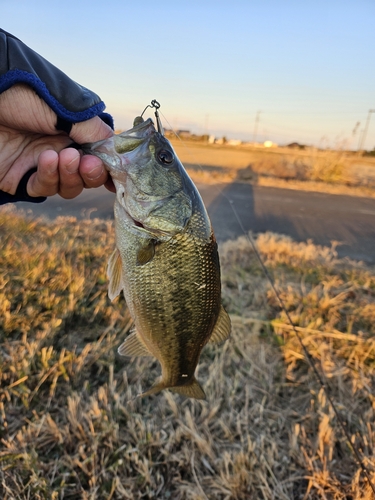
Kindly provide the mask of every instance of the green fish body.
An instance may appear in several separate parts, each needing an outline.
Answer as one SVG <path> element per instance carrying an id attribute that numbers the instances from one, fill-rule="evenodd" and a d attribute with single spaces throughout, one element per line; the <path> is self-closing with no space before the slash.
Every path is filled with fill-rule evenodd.
<path id="1" fill-rule="evenodd" d="M 161 363 L 162 377 L 142 396 L 153 394 L 167 388 L 188 397 L 205 399 L 205 394 L 194 375 L 201 352 L 206 343 L 224 341 L 230 335 L 230 320 L 221 303 L 220 265 L 216 241 L 209 218 L 200 195 L 167 140 L 155 129 L 151 120 L 144 122 L 137 118 L 133 129 L 110 139 L 86 146 L 85 151 L 100 157 L 108 168 L 116 187 L 116 198 L 114 208 L 116 240 L 116 247 L 108 263 L 109 297 L 113 300 L 122 290 L 135 325 L 134 329 L 119 348 L 119 354 L 129 356 L 154 356 Z"/>

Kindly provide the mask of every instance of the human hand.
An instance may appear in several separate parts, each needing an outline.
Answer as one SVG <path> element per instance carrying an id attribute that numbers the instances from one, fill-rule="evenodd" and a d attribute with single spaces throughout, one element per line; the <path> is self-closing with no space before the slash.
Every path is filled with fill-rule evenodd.
<path id="1" fill-rule="evenodd" d="M 100 159 L 94 156 L 88 155 L 83 156 L 74 148 L 68 148 L 73 141 L 79 144 L 98 141 L 110 137 L 113 133 L 112 129 L 97 117 L 73 125 L 69 135 L 56 129 L 57 116 L 47 104 L 28 86 L 21 84 L 17 84 L 0 94 L 0 190 L 14 194 L 20 181 L 27 171 L 37 166 L 37 171 L 30 176 L 27 185 L 27 194 L 33 197 L 58 195 L 68 199 L 78 196 L 84 188 L 98 187 L 104 184 L 108 189 L 114 192 L 114 186 Z"/>

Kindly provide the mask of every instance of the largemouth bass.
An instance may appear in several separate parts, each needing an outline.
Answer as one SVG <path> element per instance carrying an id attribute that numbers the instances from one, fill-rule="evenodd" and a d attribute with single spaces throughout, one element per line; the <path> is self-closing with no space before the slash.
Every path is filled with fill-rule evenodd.
<path id="1" fill-rule="evenodd" d="M 164 389 L 168 389 L 188 397 L 205 399 L 205 394 L 194 374 L 202 350 L 206 343 L 224 341 L 230 335 L 230 318 L 221 304 L 221 288 L 219 259 L 216 242 L 209 218 L 199 193 L 180 162 L 168 140 L 156 130 L 151 119 L 144 121 L 141 117 L 137 117 L 131 130 L 102 141 L 84 146 L 85 153 L 93 154 L 102 159 L 112 178 L 116 189 L 114 208 L 116 247 L 108 262 L 109 296 L 112 301 L 122 290 L 135 326 L 133 331 L 119 348 L 118 353 L 125 356 L 154 356 L 161 363 L 162 377 L 141 396 L 154 394 Z"/>

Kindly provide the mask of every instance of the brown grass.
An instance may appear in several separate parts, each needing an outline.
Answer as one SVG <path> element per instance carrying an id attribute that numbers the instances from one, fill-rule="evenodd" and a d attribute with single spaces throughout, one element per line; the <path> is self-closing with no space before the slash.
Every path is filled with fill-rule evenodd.
<path id="1" fill-rule="evenodd" d="M 375 159 L 359 157 L 354 153 L 339 150 L 335 151 L 320 151 L 312 149 L 302 150 L 296 150 L 285 148 L 257 148 L 246 146 L 231 146 L 190 143 L 186 144 L 176 139 L 171 141 L 180 159 L 188 170 L 190 176 L 197 182 L 207 182 L 211 183 L 240 181 L 249 182 L 260 185 L 321 192 L 336 194 L 347 194 L 355 196 L 375 196 Z"/>
<path id="2" fill-rule="evenodd" d="M 208 396 L 208 402 L 190 401 L 166 391 L 157 396 L 143 399 L 134 398 L 159 374 L 158 364 L 147 359 L 126 360 L 115 353 L 131 326 L 123 298 L 112 305 L 107 298 L 106 261 L 114 245 L 112 224 L 98 220 L 78 221 L 73 218 L 61 218 L 52 223 L 30 221 L 8 209 L 0 211 L 0 421 L 0 498 L 5 499 L 241 499 L 372 499 L 371 492 L 321 388 L 316 381 L 245 237 L 221 245 L 223 299 L 233 321 L 233 337 L 224 345 L 204 348 L 198 373 Z M 274 278 L 287 307 L 317 365 L 332 386 L 332 396 L 346 424 L 350 437 L 362 454 L 366 466 L 375 482 L 375 401 L 372 392 L 375 364 L 375 270 L 347 260 L 337 260 L 335 249 L 294 242 L 283 236 L 266 233 L 256 238 L 260 252 Z"/>

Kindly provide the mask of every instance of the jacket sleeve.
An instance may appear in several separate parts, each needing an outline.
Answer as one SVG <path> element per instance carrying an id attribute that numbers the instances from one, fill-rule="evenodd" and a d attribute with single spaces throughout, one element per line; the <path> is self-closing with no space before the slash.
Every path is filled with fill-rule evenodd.
<path id="1" fill-rule="evenodd" d="M 56 128 L 69 134 L 73 124 L 98 116 L 113 128 L 113 120 L 110 114 L 104 113 L 105 105 L 97 94 L 73 81 L 65 74 L 14 36 L 0 29 L 0 94 L 15 84 L 22 83 L 30 86 L 48 105 L 57 115 Z M 34 198 L 27 195 L 26 188 L 27 181 L 34 169 L 29 171 L 21 181 L 16 193 L 12 195 L 0 191 L 0 204 L 11 202 L 22 201 L 41 202 L 47 198 L 42 197 Z"/>

